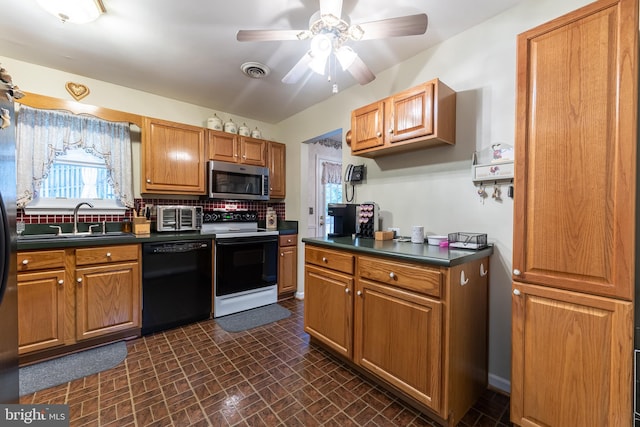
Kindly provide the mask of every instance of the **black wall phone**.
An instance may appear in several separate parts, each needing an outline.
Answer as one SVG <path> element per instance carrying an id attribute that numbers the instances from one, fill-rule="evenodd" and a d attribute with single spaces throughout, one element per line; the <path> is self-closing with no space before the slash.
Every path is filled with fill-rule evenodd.
<path id="1" fill-rule="evenodd" d="M 364 177 L 364 165 L 355 165 L 349 164 L 346 169 L 345 176 L 345 182 L 356 183 L 361 182 Z"/>

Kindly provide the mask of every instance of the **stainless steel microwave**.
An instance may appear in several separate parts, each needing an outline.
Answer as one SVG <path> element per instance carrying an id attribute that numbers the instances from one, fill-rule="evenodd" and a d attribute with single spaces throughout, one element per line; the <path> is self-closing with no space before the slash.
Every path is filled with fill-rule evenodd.
<path id="1" fill-rule="evenodd" d="M 246 165 L 217 161 L 210 161 L 208 171 L 208 192 L 209 198 L 217 199 L 260 200 L 269 200 L 269 169 L 265 167 Z"/>
<path id="2" fill-rule="evenodd" d="M 202 228 L 203 214 L 203 206 L 157 206 L 156 211 L 156 231 L 161 232 L 192 231 L 197 231 Z"/>

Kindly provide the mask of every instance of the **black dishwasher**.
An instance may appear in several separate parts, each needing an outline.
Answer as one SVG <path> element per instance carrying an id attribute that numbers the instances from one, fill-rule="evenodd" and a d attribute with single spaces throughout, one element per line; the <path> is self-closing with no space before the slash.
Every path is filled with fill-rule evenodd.
<path id="1" fill-rule="evenodd" d="M 181 325 L 209 318 L 211 313 L 212 283 L 211 240 L 185 240 L 143 244 L 142 285 L 142 334 L 144 335 L 172 328 Z"/>

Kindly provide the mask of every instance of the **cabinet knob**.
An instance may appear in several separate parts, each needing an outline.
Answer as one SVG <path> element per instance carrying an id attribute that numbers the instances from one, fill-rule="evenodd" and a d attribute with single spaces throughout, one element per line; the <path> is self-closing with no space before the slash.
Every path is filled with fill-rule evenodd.
<path id="1" fill-rule="evenodd" d="M 349 288 L 345 288 L 345 293 L 348 294 L 350 293 L 350 289 Z"/>
<path id="2" fill-rule="evenodd" d="M 518 276 L 522 275 L 521 274 L 521 271 L 518 269 L 514 269 L 513 271 L 513 275 Z"/>
<path id="3" fill-rule="evenodd" d="M 148 183 L 151 183 L 151 179 L 146 179 L 147 184 Z"/>
<path id="4" fill-rule="evenodd" d="M 82 278 L 77 278 L 77 283 L 82 283 Z"/>
<path id="5" fill-rule="evenodd" d="M 111 253 L 109 252 L 108 252 L 106 253 L 106 257 L 109 257 L 107 258 L 111 257 Z"/>
<path id="6" fill-rule="evenodd" d="M 362 296 L 362 291 L 358 290 L 356 294 L 358 295 L 356 296 Z"/>
<path id="7" fill-rule="evenodd" d="M 514 295 L 519 296 L 521 295 L 521 291 L 517 289 L 514 289 L 513 292 Z"/>
<path id="8" fill-rule="evenodd" d="M 59 281 L 58 279 L 58 284 L 60 285 L 64 284 L 64 280 L 60 279 Z"/>
<path id="9" fill-rule="evenodd" d="M 393 134 L 394 131 L 393 128 L 390 128 L 388 132 L 390 133 L 388 134 Z"/>
<path id="10" fill-rule="evenodd" d="M 280 256 L 283 257 L 284 255 L 285 254 L 281 252 Z"/>
<path id="11" fill-rule="evenodd" d="M 394 272 L 390 272 L 389 275 L 390 278 L 392 279 L 396 278 L 396 274 L 395 276 Z"/>
<path id="12" fill-rule="evenodd" d="M 287 239 L 287 243 L 292 243 L 292 239 Z"/>
<path id="13" fill-rule="evenodd" d="M 382 135 L 382 133 L 381 132 L 377 132 L 376 136 L 377 134 L 377 137 L 381 137 Z"/>
<path id="14" fill-rule="evenodd" d="M 23 265 L 26 265 L 30 262 L 26 259 L 24 259 L 22 262 Z"/>
<path id="15" fill-rule="evenodd" d="M 325 257 L 324 258 L 323 256 L 322 261 L 326 263 L 328 262 L 328 259 Z"/>
<path id="16" fill-rule="evenodd" d="M 246 159 L 246 155 L 243 155 L 242 158 L 245 159 Z"/>
<path id="17" fill-rule="evenodd" d="M 485 264 L 481 263 L 480 268 L 480 276 L 483 277 L 487 275 L 488 273 L 489 272 L 484 269 L 484 265 Z"/>

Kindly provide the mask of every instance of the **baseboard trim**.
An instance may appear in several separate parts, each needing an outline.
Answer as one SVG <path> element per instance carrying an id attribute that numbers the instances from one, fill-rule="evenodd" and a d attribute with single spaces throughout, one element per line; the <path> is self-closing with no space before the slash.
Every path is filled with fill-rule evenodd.
<path id="1" fill-rule="evenodd" d="M 508 394 L 510 394 L 510 381 L 506 379 L 493 374 L 489 374 L 488 377 L 488 381 L 490 386 L 494 388 L 504 392 Z"/>
<path id="2" fill-rule="evenodd" d="M 303 300 L 304 298 L 304 292 L 299 292 L 298 290 L 295 294 L 295 298 L 299 300 Z"/>

